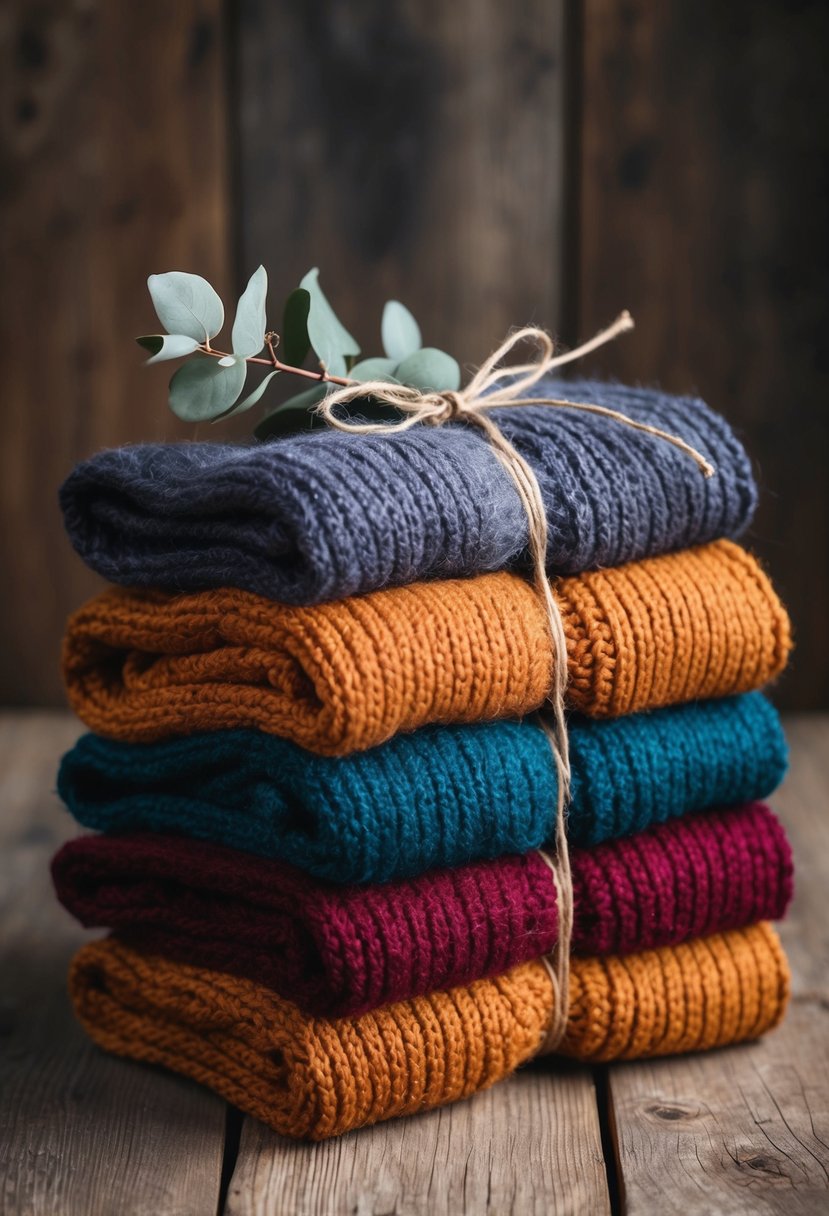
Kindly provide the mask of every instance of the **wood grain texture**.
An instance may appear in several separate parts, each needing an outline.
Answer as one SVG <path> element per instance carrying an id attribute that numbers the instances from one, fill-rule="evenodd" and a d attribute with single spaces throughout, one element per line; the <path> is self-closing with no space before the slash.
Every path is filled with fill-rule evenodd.
<path id="1" fill-rule="evenodd" d="M 829 84 L 824 61 L 829 32 L 829 6 L 817 0 L 786 6 L 767 0 L 651 3 L 647 0 L 583 0 L 583 59 L 580 90 L 579 249 L 574 288 L 579 300 L 577 335 L 586 337 L 626 305 L 636 317 L 637 331 L 605 351 L 595 365 L 625 380 L 659 384 L 675 392 L 697 391 L 736 425 L 756 459 L 763 501 L 749 541 L 767 563 L 794 618 L 800 647 L 778 693 L 781 703 L 793 709 L 825 708 L 829 702 L 829 633 L 825 627 L 825 605 L 829 596 L 829 484 L 824 471 L 829 442 L 829 365 L 824 354 L 829 251 L 825 196 L 829 177 Z"/>
<path id="2" fill-rule="evenodd" d="M 821 1213 L 829 1209 L 829 933 L 826 915 L 826 892 L 829 881 L 829 822 L 826 811 L 829 782 L 829 737 L 826 718 L 789 720 L 793 765 L 789 779 L 773 801 L 790 836 L 796 862 L 796 893 L 790 915 L 780 927 L 792 968 L 794 1001 L 782 1027 L 757 1043 L 698 1056 L 614 1067 L 610 1071 L 610 1093 L 620 1175 L 628 1213 L 734 1214 Z"/>
<path id="3" fill-rule="evenodd" d="M 795 893 L 790 913 L 780 927 L 780 934 L 792 967 L 795 993 L 803 1000 L 811 997 L 829 1003 L 829 918 L 827 914 L 827 893 L 829 887 L 829 728 L 824 715 L 787 716 L 786 727 L 791 750 L 791 769 L 784 784 L 771 800 L 785 827 L 791 841 L 795 862 Z"/>
<path id="4" fill-rule="evenodd" d="M 559 321 L 563 215 L 563 0 L 533 0 L 509 7 L 495 0 L 350 0 L 289 0 L 279 5 L 243 0 L 239 7 L 241 259 L 246 274 L 263 260 L 282 291 L 293 286 L 311 265 L 319 265 L 332 302 L 368 354 L 380 354 L 379 329 L 382 304 L 389 297 L 401 298 L 421 320 L 425 342 L 451 351 L 464 364 L 480 362 L 514 324 L 533 320 L 555 328 Z M 283 64 L 302 65 L 301 70 L 281 71 Z"/>
<path id="5" fill-rule="evenodd" d="M 610 1069 L 610 1090 L 618 1151 L 618 1165 L 628 1213 L 683 1213 L 690 1216 L 790 1213 L 825 1213 L 829 1200 L 829 1011 L 826 1001 L 796 999 L 783 1026 L 758 1043 L 697 1056 L 628 1065 Z"/>
<path id="6" fill-rule="evenodd" d="M 244 1122 L 238 1160 L 228 1193 L 226 1216 L 267 1216 L 279 1201 L 280 1210 L 303 1216 L 345 1216 L 358 1211 L 363 1216 L 417 1216 L 424 1211 L 437 1216 L 500 1214 L 590 1213 L 599 1216 L 610 1211 L 593 1083 L 588 1069 L 546 1064 L 535 1066 L 469 1100 L 447 1108 L 369 1128 L 319 1145 L 290 1144 L 250 1118 Z"/>
<path id="7" fill-rule="evenodd" d="M 73 1017 L 64 987 L 69 956 L 87 936 L 56 903 L 48 872 L 49 857 L 63 840 L 75 834 L 73 824 L 52 793 L 57 759 L 78 734 L 78 725 L 67 714 L 0 717 L 0 1068 L 0 1212 L 5 1216 L 109 1216 L 112 1212 L 139 1216 L 200 1216 L 217 1210 L 225 1131 L 225 1104 L 209 1092 L 170 1075 L 105 1056 L 90 1043 Z"/>
<path id="8" fill-rule="evenodd" d="M 76 461 L 100 448 L 136 440 L 192 434 L 192 428 L 177 424 L 165 406 L 170 364 L 144 370 L 134 336 L 158 328 L 146 290 L 147 273 L 177 268 L 199 271 L 226 291 L 229 275 L 229 225 L 221 0 L 148 1 L 139 5 L 104 4 L 102 0 L 8 0 L 0 18 L 0 89 L 3 115 L 0 130 L 0 339 L 3 351 L 3 442 L 0 448 L 0 562 L 9 588 L 0 605 L 0 631 L 9 640 L 0 675 L 0 704 L 61 704 L 57 656 L 64 618 L 99 585 L 74 556 L 63 535 L 56 503 L 56 489 Z"/>

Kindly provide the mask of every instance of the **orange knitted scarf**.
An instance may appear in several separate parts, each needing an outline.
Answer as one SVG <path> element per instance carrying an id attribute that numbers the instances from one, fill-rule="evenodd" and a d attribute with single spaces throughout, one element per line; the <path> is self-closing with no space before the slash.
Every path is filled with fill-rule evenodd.
<path id="1" fill-rule="evenodd" d="M 415 584 L 312 607 L 288 607 L 240 590 L 226 589 L 178 596 L 152 591 L 108 590 L 70 618 L 64 645 L 64 672 L 71 706 L 91 729 L 107 737 L 145 742 L 202 730 L 251 726 L 291 739 L 315 753 L 337 755 L 363 750 L 430 722 L 469 722 L 521 715 L 541 707 L 551 686 L 552 651 L 546 616 L 540 598 L 524 579 L 504 572 L 469 579 Z M 781 672 L 790 648 L 789 620 L 755 558 L 725 539 L 702 547 L 559 580 L 554 587 L 568 639 L 570 708 L 597 717 L 613 717 L 693 699 L 727 695 L 760 687 Z"/>
<path id="2" fill-rule="evenodd" d="M 524 963 L 502 977 L 389 1005 L 358 1018 L 332 1021 L 302 1016 L 295 1006 L 253 982 L 138 953 L 113 938 L 83 946 L 71 964 L 69 986 L 76 1013 L 91 1037 L 102 1047 L 117 1054 L 162 1065 L 210 1086 L 231 1102 L 289 1137 L 321 1139 L 373 1122 L 438 1106 L 467 1096 L 498 1081 L 538 1052 L 551 1018 L 552 986 L 542 962 Z M 785 957 L 772 927 L 765 923 L 634 956 L 573 959 L 567 1029 L 559 1052 L 586 1061 L 627 1059 L 706 1049 L 754 1038 L 780 1022 L 788 999 L 789 979 Z"/>

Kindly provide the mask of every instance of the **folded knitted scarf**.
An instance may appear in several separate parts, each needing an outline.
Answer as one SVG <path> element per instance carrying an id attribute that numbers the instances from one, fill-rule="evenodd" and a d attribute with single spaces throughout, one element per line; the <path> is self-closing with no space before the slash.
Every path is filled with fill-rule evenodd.
<path id="1" fill-rule="evenodd" d="M 102 452 L 74 469 L 60 494 L 67 532 L 83 560 L 113 583 L 185 590 L 233 585 L 286 603 L 307 604 L 439 576 L 467 575 L 514 566 L 527 542 L 527 521 L 514 486 L 480 434 L 463 426 L 418 428 L 396 436 L 356 436 L 333 432 L 308 434 L 252 447 L 200 443 L 143 445 Z M 603 404 L 687 439 L 716 464 L 717 476 L 705 481 L 692 461 L 666 442 L 582 412 L 536 407 L 495 411 L 493 417 L 536 470 L 550 525 L 549 570 L 561 573 L 611 565 L 742 533 L 753 513 L 757 498 L 748 458 L 725 422 L 699 401 L 607 384 L 546 382 L 535 391 Z"/>
<path id="2" fill-rule="evenodd" d="M 254 982 L 140 953 L 114 938 L 85 945 L 70 964 L 69 991 L 77 1016 L 97 1045 L 116 1054 L 165 1066 L 210 1086 L 232 1103 L 282 1133 L 295 1138 L 324 1139 L 381 1120 L 429 1109 L 470 1095 L 503 1078 L 541 1049 L 552 1012 L 553 993 L 549 974 L 541 962 L 528 962 L 497 978 L 389 1005 L 356 1019 L 329 1020 L 304 1017 L 294 1005 Z M 558 1051 L 586 1062 L 629 1059 L 713 1048 L 757 1037 L 775 1026 L 784 1015 L 789 989 L 788 966 L 776 935 L 767 922 L 751 927 L 631 956 L 572 959 L 568 1028 Z"/>
<path id="3" fill-rule="evenodd" d="M 396 734 L 433 722 L 470 722 L 518 715 L 541 707 L 551 686 L 552 649 L 545 612 L 537 592 L 517 575 L 499 573 L 463 580 L 416 584 L 314 607 L 290 608 L 232 588 L 177 597 L 160 592 L 114 589 L 97 596 L 70 619 L 64 644 L 64 671 L 70 703 L 88 727 L 106 736 L 139 742 L 208 729 L 255 726 L 321 754 L 341 755 L 375 746 Z M 754 558 L 727 540 L 703 547 L 561 580 L 555 589 L 568 641 L 570 707 L 596 717 L 612 717 L 682 701 L 747 691 L 762 685 L 783 669 L 790 645 L 787 615 Z"/>
<path id="4" fill-rule="evenodd" d="M 558 936 L 555 884 L 548 864 L 538 852 L 430 872 L 413 880 L 358 888 L 321 883 L 290 867 L 220 847 L 173 836 L 140 835 L 120 837 L 83 837 L 66 844 L 53 859 L 52 873 L 59 900 L 86 927 L 110 927 L 139 948 L 173 959 L 253 979 L 296 1002 L 302 1011 L 329 1016 L 355 1015 L 395 1001 L 495 975 L 551 951 Z M 783 830 L 767 807 L 755 804 L 725 811 L 700 813 L 591 850 L 572 851 L 575 916 L 571 948 L 580 954 L 631 953 L 783 916 L 792 893 L 791 853 Z"/>
<path id="5" fill-rule="evenodd" d="M 195 837 L 284 861 L 331 882 L 382 882 L 431 869 L 538 848 L 552 837 L 557 773 L 547 737 L 535 723 L 509 721 L 422 729 L 345 758 L 316 757 L 285 740 L 254 730 L 205 732 L 160 743 L 135 745 L 86 734 L 62 760 L 57 790 L 81 825 L 101 832 L 168 832 Z M 596 844 L 694 810 L 766 798 L 783 779 L 788 754 L 778 713 L 759 692 L 601 721 L 570 717 L 569 731 L 572 780 L 567 833 L 574 845 Z"/>

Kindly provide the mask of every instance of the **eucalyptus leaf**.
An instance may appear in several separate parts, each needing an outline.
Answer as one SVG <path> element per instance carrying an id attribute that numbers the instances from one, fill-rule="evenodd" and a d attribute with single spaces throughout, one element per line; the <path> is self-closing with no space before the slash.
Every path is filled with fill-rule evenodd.
<path id="1" fill-rule="evenodd" d="M 349 377 L 357 381 L 384 380 L 394 383 L 400 383 L 395 378 L 397 363 L 393 358 L 372 357 L 355 364 L 349 371 Z"/>
<path id="2" fill-rule="evenodd" d="M 170 334 L 186 335 L 201 343 L 215 336 L 222 327 L 224 319 L 224 308 L 221 300 L 211 285 L 199 275 L 175 271 L 148 276 L 148 286 L 155 310 L 162 324 Z"/>
<path id="3" fill-rule="evenodd" d="M 417 322 L 409 310 L 401 303 L 391 299 L 385 304 L 381 325 L 381 332 L 383 347 L 387 356 L 396 362 L 400 362 L 420 349 L 422 344 L 421 332 Z"/>
<path id="4" fill-rule="evenodd" d="M 283 326 L 280 338 L 280 349 L 282 360 L 292 366 L 302 366 L 310 348 L 310 341 L 308 333 L 308 319 L 311 302 L 311 296 L 307 289 L 300 287 L 291 292 L 286 301 L 283 316 Z"/>
<path id="5" fill-rule="evenodd" d="M 360 355 L 360 347 L 340 322 L 319 285 L 319 268 L 312 268 L 301 281 L 300 286 L 309 292 L 310 304 L 307 325 L 310 344 L 327 371 L 332 375 L 343 376 L 347 372 L 346 357 Z"/>
<path id="6" fill-rule="evenodd" d="M 256 356 L 263 349 L 266 323 L 267 272 L 261 264 L 252 275 L 238 303 L 232 331 L 232 349 L 234 354 L 244 357 Z"/>
<path id="7" fill-rule="evenodd" d="M 273 377 L 279 374 L 278 370 L 274 370 L 267 374 L 256 388 L 245 398 L 232 406 L 230 410 L 226 411 L 226 414 L 243 412 L 255 405 L 262 397 L 268 384 Z"/>
<path id="8" fill-rule="evenodd" d="M 265 416 L 256 428 L 254 433 L 257 439 L 267 439 L 282 435 L 321 427 L 325 425 L 322 419 L 314 412 L 313 407 L 321 400 L 328 390 L 325 383 L 321 382 L 286 400 Z"/>
<path id="9" fill-rule="evenodd" d="M 199 355 L 183 365 L 174 375 L 169 385 L 169 405 L 174 414 L 185 421 L 196 422 L 211 420 L 228 411 L 240 395 L 246 378 L 247 364 L 242 360 L 236 360 L 229 366 L 220 366 L 219 361 L 207 355 Z"/>
<path id="10" fill-rule="evenodd" d="M 199 343 L 193 338 L 180 334 L 165 334 L 161 335 L 147 335 L 136 338 L 136 342 L 145 349 L 151 352 L 152 357 L 146 360 L 146 364 L 151 364 L 182 357 L 189 355 L 198 348 Z"/>
<path id="11" fill-rule="evenodd" d="M 441 350 L 426 347 L 416 352 L 398 364 L 395 374 L 399 382 L 424 391 L 456 390 L 460 387 L 461 375 L 460 367 L 454 358 Z"/>

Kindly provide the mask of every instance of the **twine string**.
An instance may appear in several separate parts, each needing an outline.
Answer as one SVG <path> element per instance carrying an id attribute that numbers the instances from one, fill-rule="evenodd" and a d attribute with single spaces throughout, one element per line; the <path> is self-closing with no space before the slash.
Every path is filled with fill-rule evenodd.
<path id="1" fill-rule="evenodd" d="M 554 341 L 545 330 L 529 326 L 509 334 L 501 345 L 489 356 L 462 390 L 423 392 L 409 386 L 377 380 L 354 383 L 331 392 L 316 405 L 317 413 L 334 429 L 353 434 L 395 434 L 420 424 L 437 426 L 461 420 L 482 429 L 494 453 L 515 486 L 528 521 L 528 548 L 531 561 L 532 581 L 544 607 L 552 643 L 552 671 L 547 703 L 538 718 L 551 746 L 557 774 L 554 853 L 540 852 L 552 874 L 557 898 L 558 932 L 556 945 L 544 961 L 553 987 L 554 1005 L 541 1051 L 555 1051 L 567 1027 L 569 998 L 569 973 L 573 920 L 573 889 L 566 826 L 571 774 L 564 703 L 568 677 L 568 655 L 563 621 L 546 570 L 548 528 L 542 493 L 533 469 L 488 414 L 492 409 L 530 405 L 568 408 L 600 415 L 670 443 L 691 457 L 706 478 L 714 475 L 714 466 L 697 450 L 680 437 L 641 422 L 611 408 L 565 399 L 525 395 L 551 370 L 582 357 L 633 328 L 634 321 L 626 310 L 611 325 L 574 350 L 556 355 Z M 368 397 L 393 407 L 405 416 L 400 421 L 374 422 L 339 415 L 338 408 Z M 504 368 L 503 360 L 521 342 L 532 342 L 538 349 L 537 359 Z"/>
<path id="2" fill-rule="evenodd" d="M 464 389 L 425 392 L 405 385 L 376 380 L 353 383 L 331 392 L 318 403 L 315 410 L 329 425 L 342 431 L 361 434 L 387 434 L 405 431 L 418 424 L 437 425 L 460 420 L 482 424 L 487 412 L 498 407 L 545 406 L 573 409 L 605 417 L 668 442 L 693 459 L 707 479 L 715 473 L 714 466 L 695 448 L 677 435 L 642 422 L 609 407 L 564 398 L 532 397 L 524 395 L 555 368 L 577 360 L 635 327 L 631 315 L 624 310 L 611 325 L 574 350 L 556 355 L 553 338 L 539 327 L 525 327 L 510 334 L 482 365 Z M 405 416 L 401 421 L 374 422 L 338 416 L 337 407 L 369 396 L 396 409 Z M 534 343 L 538 348 L 538 358 L 528 363 L 503 367 L 503 360 L 521 342 Z M 506 373 L 510 379 L 501 383 Z"/>
<path id="3" fill-rule="evenodd" d="M 537 853 L 551 871 L 556 895 L 557 921 L 557 943 L 551 954 L 543 956 L 541 960 L 547 970 L 553 990 L 554 1007 L 538 1054 L 548 1054 L 555 1051 L 566 1033 L 569 1013 L 569 991 L 570 953 L 574 920 L 574 907 L 572 877 L 566 831 L 559 836 L 559 823 L 557 819 L 554 855 L 540 848 Z"/>

